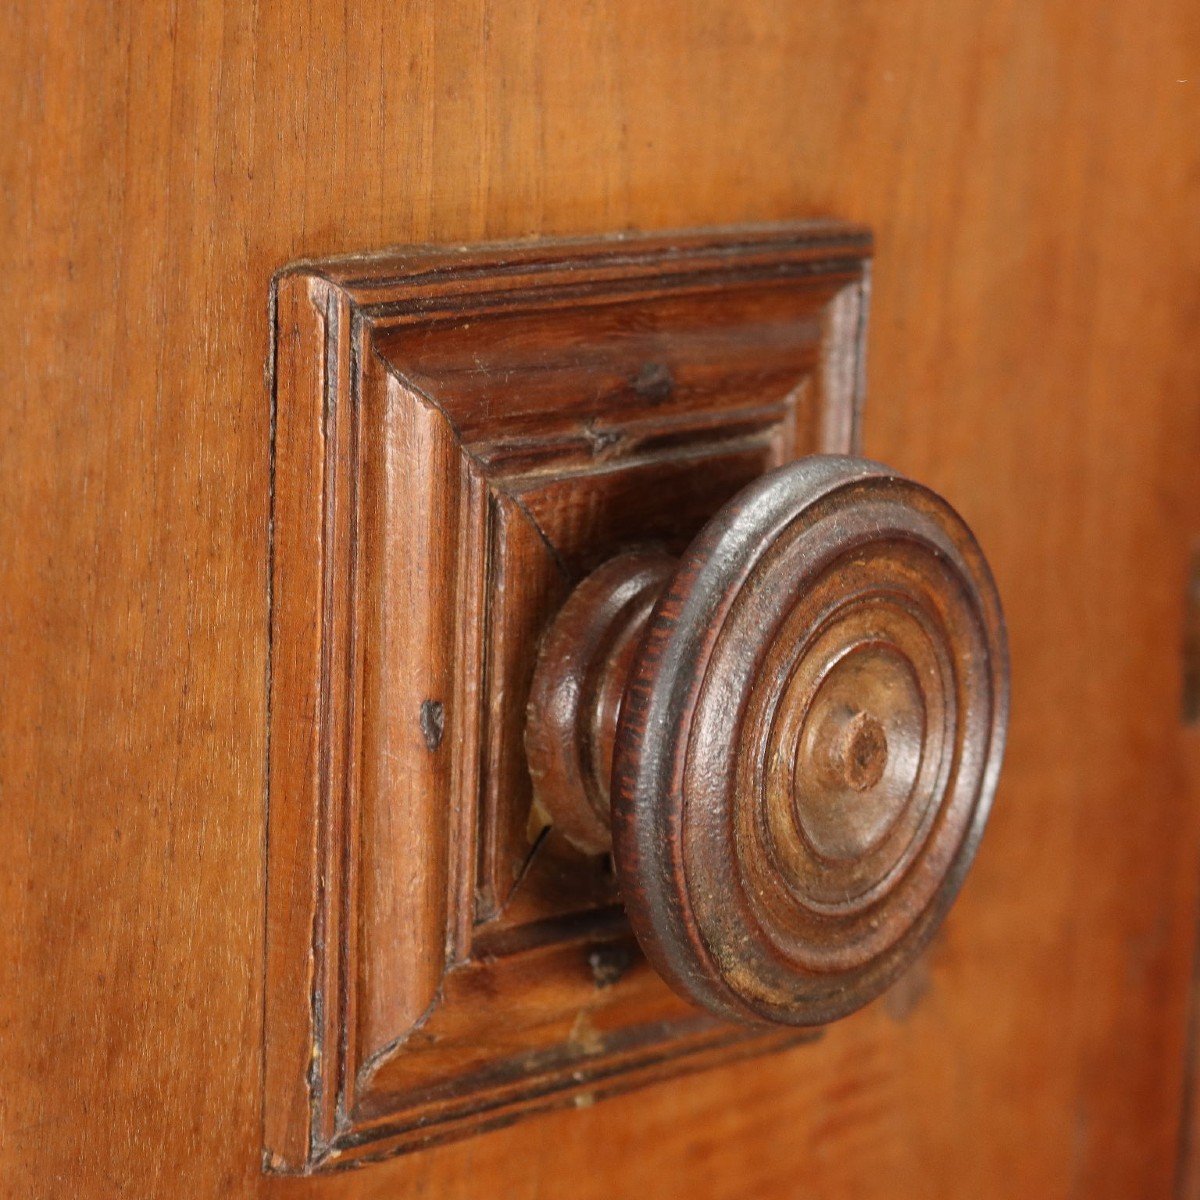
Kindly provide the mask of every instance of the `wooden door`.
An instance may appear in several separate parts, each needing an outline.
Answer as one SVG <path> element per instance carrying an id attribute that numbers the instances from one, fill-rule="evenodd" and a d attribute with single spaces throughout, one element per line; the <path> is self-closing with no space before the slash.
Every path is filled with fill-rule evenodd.
<path id="1" fill-rule="evenodd" d="M 380 4 L 140 5 L 21 0 L 0 39 L 0 213 L 6 264 L 0 484 L 0 932 L 0 1173 L 8 1196 L 437 1197 L 1164 1197 L 1191 1188 L 1187 1045 L 1200 863 L 1197 732 L 1181 717 L 1187 575 L 1200 532 L 1200 64 L 1200 12 L 1191 0 L 956 2 Z M 865 449 L 950 495 L 987 550 L 1007 606 L 1013 666 L 1013 714 L 1005 776 L 974 874 L 927 960 L 884 999 L 806 1046 L 315 1181 L 262 1173 L 268 482 L 268 280 L 287 261 L 394 244 L 731 224 L 811 216 L 858 220 L 876 231 Z"/>

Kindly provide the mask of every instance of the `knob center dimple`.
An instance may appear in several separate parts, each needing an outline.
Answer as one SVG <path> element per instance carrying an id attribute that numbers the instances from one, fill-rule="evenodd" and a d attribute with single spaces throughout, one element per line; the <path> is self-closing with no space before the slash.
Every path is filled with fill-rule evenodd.
<path id="1" fill-rule="evenodd" d="M 856 712 L 844 723 L 834 746 L 834 765 L 844 784 L 857 792 L 864 792 L 874 787 L 881 779 L 887 766 L 888 746 L 885 731 L 880 722 L 865 712 Z"/>

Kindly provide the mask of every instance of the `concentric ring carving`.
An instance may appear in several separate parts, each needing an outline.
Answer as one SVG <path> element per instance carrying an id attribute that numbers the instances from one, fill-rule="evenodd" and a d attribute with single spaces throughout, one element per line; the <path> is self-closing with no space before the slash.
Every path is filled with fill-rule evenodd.
<path id="1" fill-rule="evenodd" d="M 651 615 L 628 681 L 616 741 L 613 806 L 616 861 L 627 909 L 646 952 L 675 987 L 713 1010 L 734 1018 L 801 1024 L 834 1020 L 876 996 L 926 942 L 957 892 L 987 819 L 998 771 L 1007 715 L 1007 659 L 998 597 L 984 558 L 963 520 L 936 494 L 875 464 L 843 458 L 811 458 L 764 477 L 723 509 L 689 548 Z"/>

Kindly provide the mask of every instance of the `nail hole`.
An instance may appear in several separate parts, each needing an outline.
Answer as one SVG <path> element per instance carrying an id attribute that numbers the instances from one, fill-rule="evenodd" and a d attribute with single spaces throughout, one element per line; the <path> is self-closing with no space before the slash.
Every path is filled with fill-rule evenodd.
<path id="1" fill-rule="evenodd" d="M 588 953 L 587 960 L 597 989 L 604 989 L 617 983 L 629 968 L 632 962 L 632 954 L 628 947 L 621 945 L 604 945 L 595 947 Z"/>
<path id="2" fill-rule="evenodd" d="M 670 397 L 674 389 L 674 381 L 669 367 L 662 363 L 648 362 L 642 366 L 632 384 L 634 391 L 645 400 L 654 401 L 662 401 Z"/>
<path id="3" fill-rule="evenodd" d="M 422 704 L 420 710 L 420 725 L 427 748 L 431 751 L 436 751 L 442 742 L 444 731 L 444 707 L 441 702 L 433 700 L 425 700 Z"/>

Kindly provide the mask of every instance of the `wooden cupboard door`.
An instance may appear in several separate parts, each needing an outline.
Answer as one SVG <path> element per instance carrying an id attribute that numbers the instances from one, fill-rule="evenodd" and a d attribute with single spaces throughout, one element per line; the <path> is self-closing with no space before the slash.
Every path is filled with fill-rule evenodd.
<path id="1" fill-rule="evenodd" d="M 1067 0 L 855 3 L 332 4 L 146 6 L 18 2 L 0 44 L 2 220 L 7 272 L 0 483 L 0 828 L 3 955 L 0 1173 L 11 1196 L 557 1196 L 1166 1197 L 1192 1187 L 1186 1054 L 1200 868 L 1196 732 L 1181 716 L 1188 569 L 1200 534 L 1199 143 L 1200 12 L 1190 0 L 1125 0 L 1093 12 Z M 394 244 L 733 224 L 831 215 L 872 226 L 876 239 L 865 450 L 950 495 L 984 545 L 1006 602 L 1013 669 L 1012 725 L 1001 792 L 972 877 L 926 960 L 881 1001 L 795 1049 L 314 1181 L 273 1177 L 261 1171 L 268 589 L 270 276 L 285 262 Z"/>

